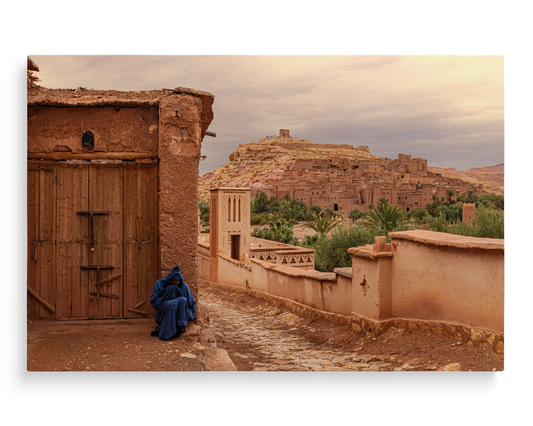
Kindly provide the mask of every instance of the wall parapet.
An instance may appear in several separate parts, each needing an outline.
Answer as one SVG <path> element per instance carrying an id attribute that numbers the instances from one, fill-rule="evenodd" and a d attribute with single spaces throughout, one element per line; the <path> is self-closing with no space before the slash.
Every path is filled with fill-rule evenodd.
<path id="1" fill-rule="evenodd" d="M 503 333 L 504 325 L 504 240 L 468 237 L 444 233 L 418 230 L 414 231 L 391 232 L 391 252 L 386 251 L 389 245 L 378 244 L 378 236 L 374 245 L 351 248 L 347 251 L 352 254 L 352 310 L 358 315 L 377 321 L 401 318 L 411 318 L 422 321 L 432 321 L 458 323 L 470 327 L 484 328 Z"/>
<path id="2" fill-rule="evenodd" d="M 288 266 L 284 266 L 256 259 L 251 259 L 251 263 L 256 263 L 265 269 L 272 270 L 288 276 L 295 277 L 301 277 L 314 279 L 322 281 L 335 281 L 337 278 L 335 273 L 326 273 L 314 270 L 302 270 Z"/>
<path id="3" fill-rule="evenodd" d="M 232 258 L 223 254 L 219 253 L 218 256 L 220 258 L 224 259 L 224 260 L 233 264 L 236 266 L 246 269 L 251 271 L 252 267 L 251 266 L 239 261 Z"/>
<path id="4" fill-rule="evenodd" d="M 408 240 L 428 244 L 432 244 L 438 246 L 443 246 L 470 249 L 504 250 L 504 239 L 498 239 L 470 237 L 440 232 L 416 230 L 417 231 L 402 231 L 389 233 L 390 239 L 397 239 Z"/>

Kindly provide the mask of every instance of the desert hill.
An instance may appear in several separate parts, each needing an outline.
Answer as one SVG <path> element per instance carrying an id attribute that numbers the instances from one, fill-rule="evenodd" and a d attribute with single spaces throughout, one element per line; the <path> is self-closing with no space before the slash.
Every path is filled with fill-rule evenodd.
<path id="1" fill-rule="evenodd" d="M 471 168 L 465 171 L 460 171 L 454 168 L 441 168 L 428 166 L 428 171 L 435 173 L 438 173 L 445 177 L 459 178 L 464 181 L 474 184 L 483 184 L 485 191 L 499 195 L 504 195 L 504 164 L 503 163 L 492 166 L 487 166 Z"/>
<path id="2" fill-rule="evenodd" d="M 282 180 L 283 171 L 294 169 L 295 159 L 326 159 L 335 157 L 369 159 L 378 159 L 369 152 L 368 146 L 360 146 L 356 148 L 350 145 L 320 144 L 304 140 L 287 137 L 271 137 L 262 139 L 258 142 L 246 144 L 240 144 L 238 150 L 232 153 L 229 157 L 230 162 L 211 172 L 205 174 L 199 178 L 199 197 L 204 200 L 209 200 L 209 188 L 218 186 L 239 187 L 249 187 L 260 190 L 272 188 L 269 182 Z"/>

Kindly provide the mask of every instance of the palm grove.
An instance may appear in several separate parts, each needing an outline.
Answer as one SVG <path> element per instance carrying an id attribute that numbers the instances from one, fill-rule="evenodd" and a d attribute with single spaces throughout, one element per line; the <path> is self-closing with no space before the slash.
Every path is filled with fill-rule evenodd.
<path id="1" fill-rule="evenodd" d="M 316 250 L 315 257 L 315 269 L 324 272 L 331 272 L 334 268 L 351 266 L 351 256 L 347 253 L 348 248 L 373 243 L 376 236 L 388 236 L 388 232 L 407 230 L 422 229 L 468 236 L 504 239 L 504 197 L 497 195 L 488 195 L 478 196 L 471 190 L 457 196 L 457 201 L 452 199 L 453 193 L 446 197 L 433 197 L 433 201 L 424 207 L 407 212 L 390 204 L 387 198 L 382 198 L 366 212 L 355 209 L 345 218 L 329 209 L 323 209 L 319 206 L 308 207 L 301 201 L 292 199 L 287 195 L 279 201 L 263 192 L 251 199 L 251 225 L 255 225 L 251 236 L 288 244 L 295 244 Z M 462 222 L 462 203 L 476 203 L 476 214 L 471 224 Z M 294 238 L 293 225 L 302 223 L 317 233 L 298 241 Z M 202 224 L 207 227 L 209 223 L 209 201 L 198 200 Z"/>

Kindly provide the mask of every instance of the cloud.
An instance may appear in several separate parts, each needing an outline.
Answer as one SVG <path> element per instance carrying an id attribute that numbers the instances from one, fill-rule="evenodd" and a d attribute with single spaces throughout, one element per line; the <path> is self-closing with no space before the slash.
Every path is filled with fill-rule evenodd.
<path id="1" fill-rule="evenodd" d="M 202 174 L 220 166 L 228 161 L 229 154 L 237 149 L 238 145 L 257 141 L 268 135 L 278 134 L 280 128 L 290 129 L 292 136 L 320 143 L 368 145 L 372 154 L 395 158 L 399 152 L 428 159 L 430 165 L 447 167 L 452 166 L 460 170 L 503 162 L 504 139 L 503 116 L 503 56 L 233 56 L 32 56 L 40 68 L 39 78 L 44 87 L 74 88 L 80 86 L 97 89 L 144 90 L 182 86 L 207 91 L 215 95 L 214 109 L 215 117 L 210 127 L 218 137 L 203 139 L 203 153 L 208 158 L 199 166 Z"/>

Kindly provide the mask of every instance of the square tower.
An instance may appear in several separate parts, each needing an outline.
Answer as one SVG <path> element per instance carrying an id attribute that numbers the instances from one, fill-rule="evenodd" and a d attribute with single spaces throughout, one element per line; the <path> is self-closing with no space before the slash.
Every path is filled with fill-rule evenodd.
<path id="1" fill-rule="evenodd" d="M 219 187 L 210 190 L 210 253 L 211 263 L 216 266 L 210 269 L 215 275 L 218 268 L 218 254 L 222 254 L 232 258 L 238 261 L 244 262 L 245 254 L 249 254 L 250 236 L 251 232 L 250 225 L 250 192 L 251 188 L 235 188 Z M 219 277 L 211 276 L 211 281 L 217 281 Z"/>
<path id="2" fill-rule="evenodd" d="M 283 138 L 290 138 L 290 130 L 286 129 L 280 129 L 280 137 Z"/>

